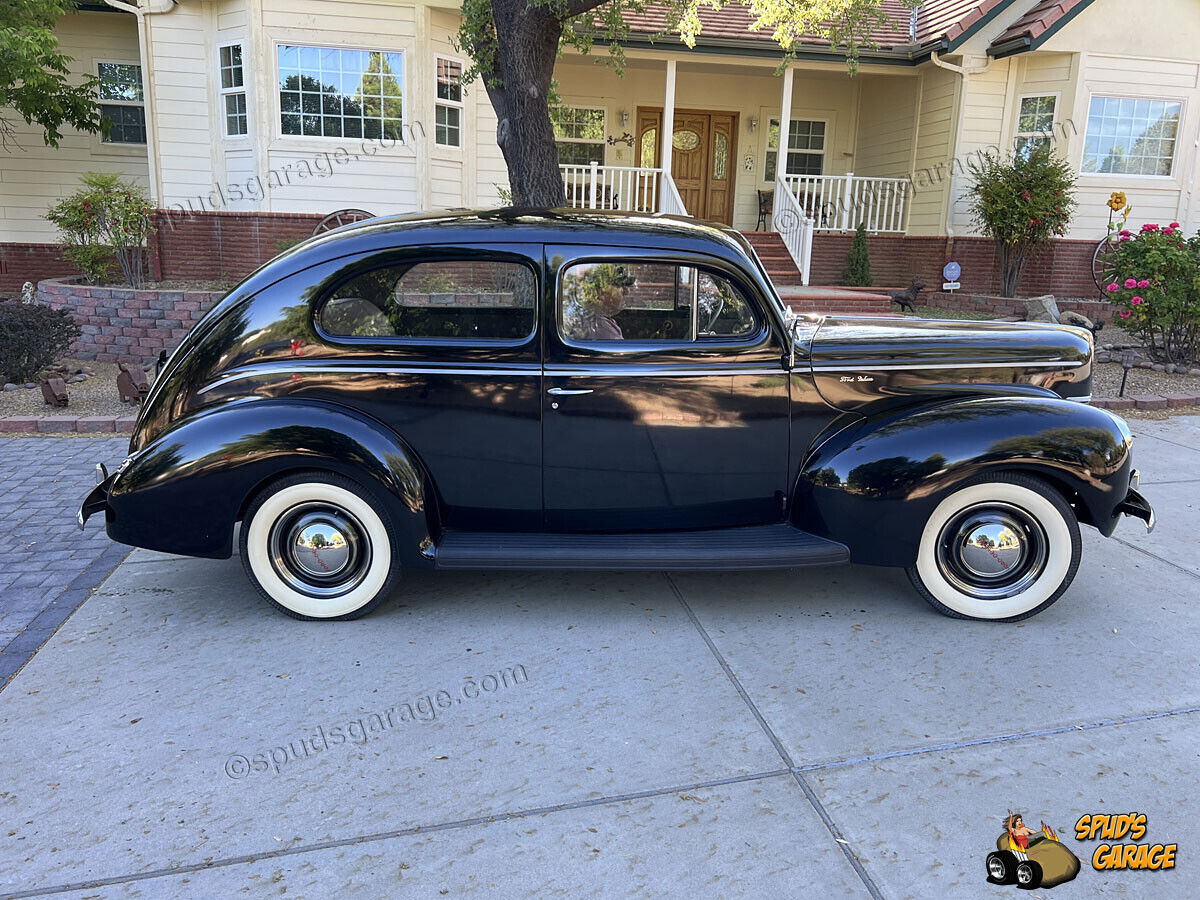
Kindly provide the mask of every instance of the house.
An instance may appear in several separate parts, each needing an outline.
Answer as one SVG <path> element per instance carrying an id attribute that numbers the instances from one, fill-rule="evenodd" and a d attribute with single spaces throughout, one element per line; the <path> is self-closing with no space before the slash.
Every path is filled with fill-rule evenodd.
<path id="1" fill-rule="evenodd" d="M 568 51 L 555 69 L 563 105 L 553 113 L 569 203 L 690 214 L 779 235 L 759 240 L 778 280 L 836 284 L 852 231 L 861 220 L 869 227 L 876 277 L 896 283 L 915 273 L 934 284 L 948 259 L 962 263 L 964 287 L 991 291 L 996 281 L 992 246 L 974 233 L 963 197 L 969 159 L 983 150 L 1049 144 L 1078 170 L 1080 207 L 1069 234 L 1030 269 L 1027 289 L 1079 296 L 1091 293 L 1090 254 L 1106 230 L 1110 192 L 1124 190 L 1135 207 L 1132 223 L 1180 221 L 1190 230 L 1200 227 L 1200 204 L 1192 189 L 1200 130 L 1200 63 L 1194 59 L 1200 7 L 1194 0 L 1161 0 L 1133 7 L 1120 0 L 931 0 L 915 11 L 885 0 L 892 21 L 862 53 L 860 73 L 851 78 L 841 54 L 816 42 L 804 44 L 781 73 L 779 48 L 739 4 L 701 13 L 704 28 L 694 50 L 662 32 L 661 10 L 631 17 L 624 78 L 603 62 L 605 47 L 588 56 Z M 33 128 L 18 133 L 23 150 L 0 157 L 0 291 L 64 270 L 43 212 L 88 170 L 118 171 L 143 184 L 162 213 L 152 261 L 156 275 L 188 278 L 241 276 L 334 210 L 357 208 L 376 214 L 500 204 L 507 179 L 485 90 L 461 78 L 469 63 L 454 47 L 459 4 L 446 0 L 110 0 L 84 3 L 61 21 L 60 40 L 78 72 L 94 74 L 113 129 L 106 138 L 69 132 L 58 149 L 45 148 Z"/>

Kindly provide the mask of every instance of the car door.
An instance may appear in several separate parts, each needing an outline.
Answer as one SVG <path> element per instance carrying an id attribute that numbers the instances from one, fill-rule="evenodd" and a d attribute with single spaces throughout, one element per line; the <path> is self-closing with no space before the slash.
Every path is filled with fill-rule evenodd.
<path id="1" fill-rule="evenodd" d="M 755 288 L 735 268 L 703 254 L 566 246 L 546 247 L 548 282 L 544 306 L 543 499 L 546 528 L 551 531 L 641 531 L 729 527 L 782 521 L 789 447 L 789 378 L 782 365 L 782 337 L 765 311 Z"/>

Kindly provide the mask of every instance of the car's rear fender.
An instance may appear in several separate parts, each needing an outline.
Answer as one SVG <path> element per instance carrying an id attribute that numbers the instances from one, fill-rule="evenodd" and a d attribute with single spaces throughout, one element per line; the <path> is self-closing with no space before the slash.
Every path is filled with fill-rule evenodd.
<path id="1" fill-rule="evenodd" d="M 392 500 L 392 513 L 401 533 L 400 559 L 407 565 L 428 565 L 420 550 L 430 541 L 428 478 L 414 451 L 382 424 L 342 406 L 325 402 L 251 399 L 233 402 L 206 409 L 173 425 L 136 453 L 112 480 L 108 490 L 106 517 L 109 536 L 120 542 L 165 552 L 224 559 L 232 554 L 233 527 L 254 494 L 271 480 L 296 471 L 316 469 L 337 472 L 368 486 Z"/>
<path id="2" fill-rule="evenodd" d="M 1125 499 L 1129 486 L 1131 460 L 1129 431 L 1122 421 L 1102 410 L 1072 401 L 1034 397 L 986 397 L 925 404 L 861 419 L 824 440 L 806 460 L 794 489 L 793 518 L 799 527 L 849 546 L 853 562 L 894 566 L 914 565 L 923 525 L 939 502 L 959 485 L 990 472 L 1015 471 L 1041 476 L 1071 501 L 1080 520 L 1110 534 L 1116 522 L 1116 508 Z"/>

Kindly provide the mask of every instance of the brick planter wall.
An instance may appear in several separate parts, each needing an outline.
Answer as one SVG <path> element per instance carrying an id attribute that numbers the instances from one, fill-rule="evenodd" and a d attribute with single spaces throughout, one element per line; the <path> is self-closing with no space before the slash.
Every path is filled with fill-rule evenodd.
<path id="1" fill-rule="evenodd" d="M 279 253 L 278 241 L 297 241 L 310 237 L 316 224 L 324 217 L 320 214 L 248 213 L 224 212 L 178 213 L 159 209 L 156 220 L 157 230 L 150 243 L 150 270 L 152 279 L 240 280 Z"/>
<path id="2" fill-rule="evenodd" d="M 162 349 L 173 349 L 198 319 L 224 295 L 220 292 L 163 291 L 91 286 L 78 283 L 77 277 L 42 280 L 38 285 L 38 301 L 57 309 L 67 309 L 81 327 L 82 335 L 70 348 L 70 355 L 75 358 L 105 362 L 151 363 Z"/>
<path id="3" fill-rule="evenodd" d="M 79 275 L 78 269 L 64 259 L 57 244 L 37 243 L 18 243 L 2 242 L 0 246 L 0 296 L 19 297 L 22 286 L 27 281 L 35 283 L 43 279 L 56 276 Z"/>
<path id="4" fill-rule="evenodd" d="M 921 304 L 951 309 L 990 314 L 1001 317 L 1018 317 L 1023 319 L 1026 315 L 1025 304 L 1021 298 L 1007 298 L 995 295 L 981 294 L 959 291 L 951 293 L 926 291 L 922 293 Z M 1082 314 L 1097 324 L 1111 322 L 1116 307 L 1106 301 L 1096 300 L 1069 300 L 1056 299 L 1060 312 L 1072 311 Z"/>
<path id="5" fill-rule="evenodd" d="M 868 237 L 872 276 L 875 284 L 907 286 L 915 274 L 930 288 L 937 290 L 943 282 L 942 269 L 951 260 L 959 262 L 963 270 L 961 281 L 964 293 L 997 294 L 1000 289 L 995 247 L 991 240 L 975 237 L 956 238 L 879 235 Z M 1058 240 L 1031 261 L 1022 280 L 1021 293 L 1030 296 L 1049 294 L 1065 297 L 1096 297 L 1097 291 L 1091 275 L 1091 262 L 1096 242 Z M 814 237 L 812 285 L 840 284 L 853 235 L 818 234 Z"/>

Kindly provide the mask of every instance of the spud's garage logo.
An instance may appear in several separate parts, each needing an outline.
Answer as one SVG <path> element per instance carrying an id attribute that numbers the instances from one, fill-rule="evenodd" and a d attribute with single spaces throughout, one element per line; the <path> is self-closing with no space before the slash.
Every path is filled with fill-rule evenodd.
<path id="1" fill-rule="evenodd" d="M 1042 822 L 1040 831 L 1025 826 L 1022 815 L 1010 810 L 1002 823 L 1004 830 L 996 841 L 996 850 L 988 854 L 986 861 L 987 881 L 994 884 L 1006 885 L 1015 884 L 1021 889 L 1051 888 L 1074 879 L 1082 868 L 1079 859 L 1061 843 L 1054 829 Z"/>
<path id="2" fill-rule="evenodd" d="M 1119 815 L 1097 814 L 1086 814 L 1080 817 L 1075 826 L 1075 836 L 1078 841 L 1102 840 L 1092 855 L 1091 863 L 1094 870 L 1128 870 L 1155 871 L 1175 868 L 1177 844 L 1117 843 L 1127 838 L 1131 842 L 1141 841 L 1147 833 L 1147 818 L 1145 814 L 1131 813 Z"/>

